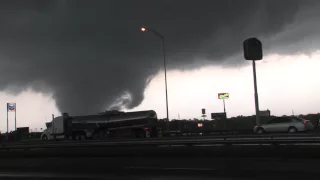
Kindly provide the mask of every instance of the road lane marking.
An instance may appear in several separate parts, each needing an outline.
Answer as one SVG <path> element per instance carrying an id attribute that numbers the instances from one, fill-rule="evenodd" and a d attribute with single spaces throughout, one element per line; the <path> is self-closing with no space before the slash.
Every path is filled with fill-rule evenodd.
<path id="1" fill-rule="evenodd" d="M 142 169 L 155 170 L 179 170 L 196 171 L 213 171 L 218 169 L 212 168 L 194 168 L 178 167 L 151 167 L 137 166 L 133 166 L 131 167 L 123 167 L 126 169 L 140 169 L 144 170 Z"/>

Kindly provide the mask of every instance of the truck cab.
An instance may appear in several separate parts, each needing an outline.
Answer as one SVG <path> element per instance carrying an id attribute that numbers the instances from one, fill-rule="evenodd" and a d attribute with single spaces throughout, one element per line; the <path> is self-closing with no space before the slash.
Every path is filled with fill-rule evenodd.
<path id="1" fill-rule="evenodd" d="M 63 124 L 64 120 L 63 116 L 61 116 L 54 118 L 51 122 L 47 122 L 46 124 L 46 128 L 41 135 L 41 140 L 48 140 L 59 139 L 64 138 L 64 131 Z"/>
<path id="2" fill-rule="evenodd" d="M 42 140 L 46 141 L 44 140 L 50 140 L 54 138 L 51 137 L 52 131 L 52 122 L 47 122 L 46 124 L 46 128 L 43 132 L 40 137 L 41 139 Z"/>
<path id="3" fill-rule="evenodd" d="M 92 130 L 94 130 L 94 128 L 90 128 L 90 124 L 85 123 L 83 124 L 76 123 L 74 117 L 69 116 L 67 112 L 62 114 L 64 115 L 56 117 L 50 122 L 46 123 L 46 128 L 41 135 L 41 140 L 60 140 L 64 139 L 75 140 L 83 140 L 89 138 L 91 138 L 92 134 Z"/>
<path id="4" fill-rule="evenodd" d="M 68 113 L 63 113 L 63 115 L 61 116 L 55 117 L 51 122 L 47 122 L 46 124 L 46 128 L 41 135 L 41 140 L 52 140 L 65 139 L 70 133 L 71 135 L 70 130 L 72 127 L 72 123 L 70 120 Z"/>

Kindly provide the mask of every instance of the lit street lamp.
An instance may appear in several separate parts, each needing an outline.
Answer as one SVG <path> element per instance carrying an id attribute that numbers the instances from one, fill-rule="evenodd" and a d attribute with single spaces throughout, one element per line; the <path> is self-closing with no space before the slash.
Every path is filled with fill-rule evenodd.
<path id="1" fill-rule="evenodd" d="M 143 27 L 142 26 L 141 31 L 144 32 L 150 31 L 151 32 L 162 40 L 163 52 L 164 69 L 165 79 L 165 86 L 166 102 L 166 106 L 167 120 L 169 120 L 168 102 L 168 98 L 167 85 L 167 80 L 166 65 L 166 61 L 165 44 L 165 40 L 163 36 L 161 34 L 154 30 L 149 28 Z"/>

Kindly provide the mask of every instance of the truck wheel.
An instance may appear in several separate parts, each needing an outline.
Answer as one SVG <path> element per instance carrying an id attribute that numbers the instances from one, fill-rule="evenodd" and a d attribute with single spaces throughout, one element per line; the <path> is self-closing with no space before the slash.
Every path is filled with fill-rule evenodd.
<path id="1" fill-rule="evenodd" d="M 48 140 L 48 137 L 45 135 L 43 135 L 41 140 L 46 141 Z"/>
<path id="2" fill-rule="evenodd" d="M 259 134 L 263 134 L 265 132 L 263 128 L 258 128 L 257 133 Z"/>
<path id="3" fill-rule="evenodd" d="M 298 130 L 294 127 L 291 127 L 288 129 L 288 133 L 296 133 L 297 131 Z"/>
<path id="4" fill-rule="evenodd" d="M 146 134 L 144 130 L 140 130 L 139 133 L 139 137 L 142 138 L 146 137 Z"/>
<path id="5" fill-rule="evenodd" d="M 86 136 L 82 134 L 79 134 L 78 136 L 78 140 L 86 140 Z"/>
<path id="6" fill-rule="evenodd" d="M 145 130 L 145 136 L 146 138 L 150 138 L 151 137 L 151 133 L 148 129 L 146 132 Z"/>

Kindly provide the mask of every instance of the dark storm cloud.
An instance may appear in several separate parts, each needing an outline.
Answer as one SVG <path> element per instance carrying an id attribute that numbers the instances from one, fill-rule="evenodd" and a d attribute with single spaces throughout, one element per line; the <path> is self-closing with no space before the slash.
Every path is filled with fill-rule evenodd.
<path id="1" fill-rule="evenodd" d="M 4 90 L 12 89 L 17 92 L 31 86 L 34 91 L 52 92 L 60 110 L 75 114 L 91 113 L 101 111 L 108 107 L 117 108 L 121 107 L 132 108 L 138 106 L 143 99 L 144 90 L 150 80 L 162 67 L 161 41 L 150 33 L 140 33 L 139 28 L 143 25 L 151 27 L 162 33 L 166 39 L 169 69 L 180 68 L 192 68 L 201 66 L 206 62 L 217 63 L 240 52 L 242 41 L 248 37 L 255 36 L 268 39 L 280 34 L 290 25 L 296 22 L 298 14 L 316 5 L 316 0 L 224 0 L 163 0 L 155 1 L 145 0 L 107 0 L 103 1 L 61 0 L 54 1 L 42 0 L 2 0 L 0 4 L 0 46 L 0 87 Z M 290 40 L 285 43 L 275 40 L 269 41 L 277 45 L 288 45 L 295 42 Z"/>

